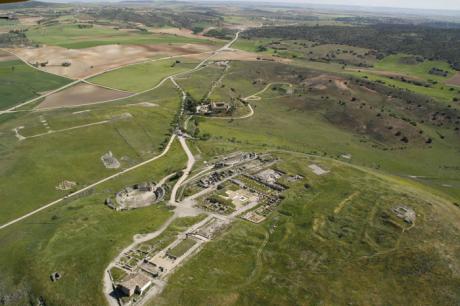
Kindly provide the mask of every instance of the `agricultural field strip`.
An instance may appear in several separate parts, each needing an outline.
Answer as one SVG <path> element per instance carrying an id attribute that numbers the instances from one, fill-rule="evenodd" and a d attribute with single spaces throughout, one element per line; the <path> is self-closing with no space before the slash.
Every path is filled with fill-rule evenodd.
<path id="1" fill-rule="evenodd" d="M 156 59 L 151 59 L 141 62 L 136 63 L 132 63 L 108 69 L 76 80 L 72 82 L 54 90 L 12 107 L 4 111 L 0 111 L 0 115 L 12 112 L 19 108 L 37 101 L 41 99 L 63 90 L 72 86 L 76 85 L 81 82 L 96 86 L 104 87 L 94 83 L 87 81 L 88 79 L 116 70 L 130 66 L 135 65 L 164 60 L 182 57 L 185 55 L 175 55 Z M 15 56 L 32 68 L 40 71 L 52 74 L 52 73 L 44 71 L 32 65 L 24 59 L 10 51 L 3 50 Z M 188 54 L 188 56 L 206 54 L 211 53 L 216 51 L 209 51 L 201 53 Z M 56 107 L 54 108 L 44 108 L 39 111 L 45 110 L 61 108 L 62 107 Z M 96 103 L 87 103 L 89 104 L 78 105 L 78 106 L 91 105 Z M 109 100 L 107 101 L 102 101 L 103 103 L 115 101 L 116 100 Z M 107 88 L 108 89 L 116 90 L 120 91 L 119 89 Z M 152 90 L 159 86 L 155 86 Z M 160 83 L 162 84 L 165 79 Z M 66 107 L 72 107 L 71 105 Z M 144 91 L 146 92 L 150 90 Z M 138 94 L 134 94 L 134 96 Z"/>
<path id="2" fill-rule="evenodd" d="M 77 195 L 98 185 L 149 163 L 158 159 L 167 154 L 177 134 L 172 134 L 171 138 L 162 153 L 150 159 L 107 177 L 96 182 L 75 192 L 71 195 L 68 195 L 58 199 L 20 217 L 6 223 L 0 226 L 0 230 L 25 219 L 39 212 L 64 201 L 72 196 Z M 181 183 L 186 180 L 195 161 L 192 154 L 185 141 L 182 137 L 179 137 L 180 142 L 189 159 L 188 159 L 186 171 L 179 181 Z M 187 72 L 195 71 L 201 68 L 212 56 L 221 51 L 228 49 L 238 38 L 239 32 L 237 32 L 234 39 L 221 48 L 215 51 L 201 62 L 193 69 Z M 185 97 L 185 93 L 175 81 L 173 78 L 175 76 L 170 76 L 165 78 L 154 88 L 158 87 L 168 79 L 172 81 L 176 87 L 182 90 L 182 101 Z M 177 189 L 181 186 L 176 184 L 173 189 L 177 194 Z M 181 109 L 181 114 L 182 114 L 184 107 L 182 102 Z M 170 199 L 175 202 L 175 197 Z M 6 113 L 5 112 L 1 112 L 0 114 Z M 74 82 L 80 82 L 80 80 Z"/>
<path id="3" fill-rule="evenodd" d="M 53 110 L 63 108 L 73 108 L 77 107 L 93 105 L 102 104 L 106 103 L 113 102 L 137 96 L 148 92 L 154 90 L 162 85 L 165 81 L 170 80 L 174 77 L 191 73 L 198 71 L 203 68 L 205 63 L 212 57 L 216 54 L 222 51 L 228 50 L 233 43 L 237 40 L 239 32 L 237 32 L 234 39 L 228 43 L 224 46 L 217 50 L 194 54 L 189 54 L 189 56 L 194 55 L 208 54 L 211 53 L 211 54 L 200 62 L 197 66 L 192 69 L 188 71 L 182 72 L 168 76 L 162 79 L 157 85 L 152 88 L 139 92 L 127 97 L 117 98 L 109 100 L 101 101 L 93 103 L 82 104 L 74 106 L 70 105 L 50 108 L 43 108 L 37 111 L 42 111 Z M 87 81 L 90 78 L 115 70 L 129 66 L 133 65 L 142 64 L 140 63 L 132 63 L 127 65 L 113 68 L 90 76 L 86 77 L 74 82 L 73 86 L 74 85 L 81 81 L 86 81 L 86 83 L 98 86 L 100 85 Z M 163 58 L 150 60 L 146 62 L 152 62 L 174 58 L 184 56 L 172 56 Z M 21 106 L 35 101 L 42 97 L 38 97 L 31 101 L 21 104 Z M 5 110 L 7 111 L 0 112 L 0 114 L 10 112 L 9 110 Z M 21 107 L 19 105 L 14 108 Z M 60 91 L 56 90 L 55 92 Z"/>
<path id="4" fill-rule="evenodd" d="M 114 91 L 116 91 L 124 93 L 132 94 L 133 93 L 125 90 L 124 90 L 107 86 L 106 85 L 98 84 L 93 83 L 85 79 L 86 80 L 82 80 L 82 83 L 84 83 L 95 86 L 106 89 Z"/>

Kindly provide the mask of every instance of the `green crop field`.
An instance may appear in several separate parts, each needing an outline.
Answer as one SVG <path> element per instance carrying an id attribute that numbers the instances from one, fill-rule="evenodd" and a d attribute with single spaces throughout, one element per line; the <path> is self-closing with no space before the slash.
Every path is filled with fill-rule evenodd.
<path id="1" fill-rule="evenodd" d="M 7 108 L 36 97 L 41 93 L 61 87 L 70 82 L 70 80 L 62 77 L 39 71 L 30 67 L 22 62 L 18 60 L 16 61 L 8 61 L 0 62 L 0 110 Z"/>
<path id="2" fill-rule="evenodd" d="M 142 101 L 137 102 L 133 99 L 122 100 L 113 106 L 100 105 L 82 108 L 57 110 L 41 114 L 34 112 L 17 114 L 15 119 L 7 120 L 0 125 L 1 136 L 0 181 L 3 187 L 0 192 L 2 199 L 0 223 L 6 222 L 41 206 L 68 193 L 54 188 L 64 180 L 74 181 L 81 187 L 114 173 L 120 170 L 106 169 L 99 158 L 110 150 L 121 163 L 121 170 L 158 154 L 170 133 L 170 124 L 179 107 L 180 97 L 171 82 L 164 84 L 159 90 L 141 95 Z M 90 123 L 98 122 L 109 119 L 108 123 L 31 138 L 19 141 L 12 129 L 22 126 L 20 132 L 26 137 L 48 132 L 42 121 L 46 121 L 50 129 L 57 131 L 63 129 Z M 15 186 L 26 185 L 29 192 L 20 193 Z M 146 107 L 138 102 L 150 102 L 154 107 Z M 75 113 L 87 109 L 91 111 Z"/>
<path id="3" fill-rule="evenodd" d="M 129 66 L 106 73 L 90 79 L 91 82 L 105 86 L 128 91 L 135 92 L 140 92 L 155 87 L 160 81 L 166 77 L 193 69 L 199 62 L 181 58 L 180 59 L 174 60 L 163 60 Z"/>
<path id="4" fill-rule="evenodd" d="M 101 45 L 118 44 L 159 44 L 190 43 L 201 43 L 214 44 L 218 45 L 216 41 L 164 34 L 155 34 L 146 32 L 134 31 L 129 32 L 117 30 L 109 27 L 95 25 L 90 28 L 81 28 L 77 25 L 73 24 L 66 24 L 62 25 L 56 25 L 45 27 L 39 27 L 31 28 L 27 33 L 27 37 L 34 42 L 42 44 L 59 46 L 72 49 L 88 48 Z"/>

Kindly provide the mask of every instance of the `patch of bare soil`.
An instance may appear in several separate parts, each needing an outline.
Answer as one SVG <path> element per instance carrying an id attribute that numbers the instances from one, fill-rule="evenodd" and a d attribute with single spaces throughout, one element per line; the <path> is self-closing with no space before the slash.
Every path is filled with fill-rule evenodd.
<path id="1" fill-rule="evenodd" d="M 112 90 L 108 89 L 85 83 L 81 83 L 46 97 L 44 101 L 39 105 L 36 109 L 53 108 L 65 106 L 75 106 L 87 104 L 108 100 L 126 97 L 130 95 L 130 93 Z"/>
<path id="2" fill-rule="evenodd" d="M 4 52 L 0 50 L 0 62 L 9 61 L 17 60 L 18 59 L 17 57 L 6 52 Z"/>
<path id="3" fill-rule="evenodd" d="M 457 72 L 453 77 L 446 81 L 446 84 L 450 85 L 459 86 L 460 86 L 460 72 Z"/>
<path id="4" fill-rule="evenodd" d="M 19 22 L 23 25 L 30 26 L 37 25 L 40 20 L 45 19 L 42 17 L 30 16 L 27 16 L 23 17 L 19 17 Z"/>
<path id="5" fill-rule="evenodd" d="M 41 69 L 45 71 L 75 79 L 86 77 L 111 69 L 126 65 L 144 61 L 157 56 L 162 57 L 198 53 L 210 51 L 217 47 L 204 44 L 185 44 L 181 45 L 173 44 L 158 44 L 156 45 L 106 45 L 83 49 L 70 49 L 54 46 L 45 46 L 38 48 L 22 48 L 12 49 L 11 51 L 30 63 L 42 63 L 47 62 L 47 65 Z"/>
<path id="6" fill-rule="evenodd" d="M 199 34 L 194 34 L 191 30 L 183 28 L 182 29 L 176 28 L 153 28 L 148 30 L 150 31 L 148 32 L 163 34 L 167 34 L 181 36 L 191 38 L 195 38 L 213 40 L 218 40 L 212 37 L 207 37 L 203 35 Z"/>
<path id="7" fill-rule="evenodd" d="M 324 90 L 328 89 L 329 84 L 333 84 L 334 86 L 340 90 L 344 91 L 348 91 L 352 90 L 348 87 L 346 79 L 333 75 L 325 74 L 321 74 L 321 75 L 306 79 L 303 83 L 305 85 L 312 88 L 319 90 Z"/>

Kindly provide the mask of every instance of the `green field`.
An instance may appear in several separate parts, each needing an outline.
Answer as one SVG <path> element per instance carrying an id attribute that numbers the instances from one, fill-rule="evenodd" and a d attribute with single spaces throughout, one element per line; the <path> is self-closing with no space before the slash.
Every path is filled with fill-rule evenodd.
<path id="1" fill-rule="evenodd" d="M 63 179 L 77 182 L 79 188 L 154 156 L 162 150 L 165 141 L 170 135 L 170 125 L 179 107 L 180 98 L 172 83 L 168 82 L 156 91 L 137 96 L 143 101 L 132 99 L 120 100 L 117 104 L 51 111 L 42 114 L 34 112 L 17 114 L 0 123 L 1 139 L 0 177 L 2 204 L 0 208 L 0 223 L 4 223 L 69 193 L 55 188 Z M 43 123 L 44 119 L 53 131 L 105 120 L 111 120 L 107 123 L 18 141 L 12 129 L 23 126 L 20 131 L 25 137 L 48 132 Z M 117 170 L 105 168 L 99 157 L 110 150 L 121 163 L 121 168 Z M 137 104 L 139 102 L 148 102 L 158 106 L 148 107 Z M 18 192 L 17 186 L 27 186 L 28 192 Z M 91 111 L 74 114 L 87 109 Z"/>
<path id="2" fill-rule="evenodd" d="M 397 105 L 388 104 L 385 97 L 357 87 L 352 90 L 353 94 L 360 101 L 366 101 L 366 108 L 360 108 L 360 105 L 340 104 L 339 99 L 348 101 L 350 94 L 334 87 L 325 79 L 328 89 L 297 95 L 288 95 L 269 89 L 262 95 L 262 100 L 251 102 L 255 111 L 255 115 L 245 120 L 230 121 L 206 119 L 199 124 L 200 133 L 211 135 L 211 140 L 199 143 L 201 151 L 211 156 L 236 149 L 243 145 L 250 145 L 258 147 L 270 147 L 325 155 L 337 158 L 346 153 L 353 155 L 350 162 L 372 168 L 376 168 L 401 176 L 418 176 L 429 185 L 458 198 L 459 176 L 457 169 L 460 165 L 456 158 L 458 147 L 458 134 L 454 131 L 426 124 L 418 124 L 416 128 L 399 119 L 394 121 L 394 114 L 404 117 L 412 114 L 416 119 L 420 115 L 410 111 L 405 112 Z M 235 95 L 246 96 L 250 89 L 245 89 L 252 77 L 248 63 L 238 65 L 234 63 L 229 77 L 224 79 L 227 88 L 237 88 Z M 287 66 L 267 64 L 263 65 L 259 64 L 259 75 L 267 81 L 280 81 L 285 74 L 294 72 Z M 387 123 L 398 126 L 413 139 L 402 149 L 398 138 L 394 139 L 392 134 L 385 127 Z M 431 137 L 435 140 L 431 146 L 424 145 L 419 133 L 420 129 L 424 131 L 424 137 Z M 381 123 L 375 119 L 378 112 L 382 112 L 382 103 L 384 116 Z M 364 132 L 358 127 L 365 124 L 371 128 Z M 260 85 L 254 85 L 252 93 L 256 92 Z M 438 132 L 445 135 L 444 139 L 439 139 Z M 242 79 L 245 73 L 248 79 Z M 305 76 L 308 70 L 303 70 Z M 328 100 L 323 98 L 328 95 Z"/>
<path id="3" fill-rule="evenodd" d="M 74 49 L 87 48 L 101 45 L 118 44 L 150 44 L 199 43 L 214 44 L 218 45 L 216 41 L 164 34 L 156 34 L 138 31 L 124 31 L 118 30 L 108 27 L 95 25 L 91 28 L 80 28 L 75 24 L 61 24 L 45 27 L 39 27 L 31 28 L 27 33 L 28 38 L 35 43 L 60 46 L 66 48 Z"/>
<path id="4" fill-rule="evenodd" d="M 177 79 L 178 84 L 197 101 L 199 101 L 204 98 L 211 88 L 213 82 L 217 80 L 222 73 L 224 69 L 213 65 L 210 65 L 205 68 L 199 71 L 189 74 L 187 74 Z"/>
<path id="5" fill-rule="evenodd" d="M 358 170 L 336 162 L 283 154 L 281 163 L 277 168 L 306 176 L 303 181 L 292 185 L 278 211 L 262 224 L 257 225 L 238 220 L 229 232 L 209 244 L 171 277 L 165 290 L 150 305 L 380 305 L 454 305 L 458 298 L 459 279 L 451 274 L 450 265 L 458 249 L 450 243 L 451 239 L 458 239 L 458 232 L 450 225 L 458 222 L 459 209 L 451 204 L 428 194 L 408 183 L 382 176 L 376 177 L 367 171 Z M 417 221 L 413 227 L 394 216 L 390 208 L 403 204 L 412 207 L 417 213 Z M 332 172 L 322 178 L 316 176 L 306 167 L 312 163 L 318 163 Z M 311 187 L 305 190 L 303 182 L 308 182 Z"/>
<path id="6" fill-rule="evenodd" d="M 164 156 L 126 173 L 121 172 L 162 153 L 173 134 L 184 137 L 197 162 L 188 174 L 191 182 L 180 186 L 177 201 L 202 190 L 193 180 L 215 172 L 212 164 L 235 151 L 272 155 L 274 163 L 267 167 L 286 173 L 277 181 L 288 188 L 279 193 L 250 178 L 256 161 L 239 164 L 235 178 L 260 193 L 279 196 L 280 204 L 267 209 L 268 198 L 261 197 L 258 206 L 270 211 L 265 221 L 256 224 L 231 215 L 229 224 L 217 230 L 213 239 L 204 242 L 183 262 L 162 280 L 166 286 L 145 305 L 316 305 L 411 305 L 457 305 L 460 300 L 460 233 L 460 88 L 444 84 L 455 72 L 447 62 L 338 44 L 334 41 L 324 44 L 302 39 L 245 39 L 245 32 L 232 47 L 283 60 L 260 59 L 256 61 L 229 61 L 227 69 L 216 58 L 232 50 L 226 50 L 195 70 L 200 60 L 181 57 L 143 62 L 104 73 L 88 80 L 97 85 L 134 93 L 131 97 L 104 103 L 49 110 L 33 109 L 41 100 L 0 116 L 0 226 L 63 197 L 61 202 L 0 230 L 0 305 L 107 305 L 102 279 L 109 263 L 133 241 L 133 235 L 151 233 L 167 222 L 172 222 L 157 236 L 136 246 L 150 256 L 165 253 L 179 258 L 197 244 L 190 227 L 209 216 L 209 211 L 197 210 L 208 199 L 242 188 L 237 181 L 224 182 L 213 193 L 197 195 L 195 208 L 184 201 L 176 206 L 169 200 L 172 188 L 190 161 L 177 138 Z M 40 25 L 27 27 L 26 36 L 34 43 L 74 49 L 113 44 L 175 44 L 200 43 L 219 47 L 223 41 L 147 32 L 159 23 L 190 29 L 197 25 L 232 31 L 243 25 L 277 25 L 274 35 L 286 24 L 321 25 L 367 26 L 376 19 L 345 14 L 305 11 L 292 6 L 263 8 L 214 4 L 211 8 L 176 2 L 112 7 L 108 4 L 81 9 L 70 4 L 46 8 L 47 4 L 25 3 L 33 7 L 14 14 L 29 14 L 34 6 L 43 7 L 34 13 L 47 15 Z M 0 62 L 0 111 L 67 84 L 71 80 L 38 71 L 19 61 Z M 103 203 L 125 187 L 144 182 L 156 182 L 174 173 L 164 183 L 164 201 L 144 208 L 116 212 Z M 227 101 L 234 109 L 227 114 L 196 116 L 190 111 L 194 101 L 185 98 L 186 107 L 181 108 L 181 92 L 168 77 L 174 75 L 179 86 L 199 103 L 211 89 L 210 101 Z M 415 211 L 415 222 L 403 221 L 393 209 L 404 205 Z M 119 169 L 105 168 L 100 156 L 110 151 L 120 163 Z M 116 173 L 120 175 L 76 196 L 74 192 Z M 110 270 L 116 282 L 121 281 L 127 274 L 119 266 Z M 329 172 L 317 176 L 309 166 L 315 164 Z M 59 188 L 65 180 L 77 183 L 67 191 Z M 124 254 L 122 261 L 139 262 L 140 252 L 133 259 Z M 50 273 L 59 272 L 62 279 L 52 283 Z M 189 117 L 185 135 L 177 128 Z M 229 196 L 221 202 L 237 209 Z M 195 216 L 169 220 L 176 209 L 176 216 Z M 0 30 L 11 26 L 0 20 Z M 180 238 L 181 242 L 172 248 L 167 247 Z M 76 22 L 95 22 L 93 26 Z"/>
<path id="7" fill-rule="evenodd" d="M 8 61 L 0 62 L 0 110 L 7 108 L 36 97 L 41 93 L 55 89 L 56 89 L 70 82 L 70 80 L 62 77 L 39 71 L 30 67 L 22 62 L 18 60 L 16 61 Z"/>
<path id="8" fill-rule="evenodd" d="M 387 56 L 381 60 L 376 60 L 374 56 L 365 54 L 370 50 L 351 46 L 328 44 L 316 45 L 312 42 L 306 41 L 297 41 L 263 38 L 265 39 L 241 39 L 233 46 L 239 49 L 252 52 L 259 52 L 258 47 L 265 46 L 266 50 L 258 53 L 273 55 L 293 60 L 294 65 L 331 72 L 356 76 L 374 81 L 381 81 L 392 87 L 409 90 L 415 93 L 432 97 L 446 104 L 450 104 L 455 107 L 460 107 L 459 105 L 451 103 L 454 98 L 460 99 L 460 89 L 443 83 L 456 73 L 448 63 L 443 61 L 426 60 L 422 62 L 406 63 L 404 59 L 412 59 L 416 56 L 400 54 Z M 429 87 L 420 86 L 401 81 L 395 78 L 385 77 L 383 73 L 406 76 L 406 78 L 418 80 L 426 83 L 437 82 Z M 449 72 L 447 77 L 428 74 L 431 68 L 437 68 Z M 361 68 L 360 64 L 366 65 L 371 68 Z M 284 50 L 275 50 L 274 48 L 284 47 Z M 342 62 L 348 65 L 344 68 Z M 328 57 L 327 54 L 335 54 Z"/>
<path id="9" fill-rule="evenodd" d="M 73 201 L 57 205 L 22 222 L 1 231 L 0 238 L 2 245 L 0 252 L 0 264 L 2 268 L 2 276 L 0 283 L 3 298 L 11 305 L 25 305 L 41 296 L 45 298 L 47 305 L 102 305 L 106 302 L 102 292 L 102 276 L 107 265 L 131 241 L 134 234 L 152 232 L 162 224 L 172 213 L 161 204 L 128 212 L 116 212 L 104 205 L 104 199 L 128 185 L 148 180 L 158 181 L 163 177 L 180 169 L 185 165 L 186 158 L 179 144 L 175 143 L 168 155 L 152 163 L 99 186 L 89 195 Z M 62 278 L 58 282 L 52 283 L 49 277 L 52 272 L 61 272 Z M 9 288 L 6 294 L 3 288 Z"/>
<path id="10" fill-rule="evenodd" d="M 191 248 L 196 244 L 196 241 L 192 239 L 187 238 L 182 241 L 177 245 L 175 247 L 168 251 L 168 254 L 177 258 L 183 255 Z"/>
<path id="11" fill-rule="evenodd" d="M 163 60 L 129 66 L 106 73 L 90 79 L 91 82 L 105 86 L 128 91 L 135 92 L 140 92 L 155 87 L 160 81 L 166 77 L 193 69 L 198 63 L 198 62 L 186 59 L 179 58 L 177 64 L 176 60 Z"/>
<path id="12" fill-rule="evenodd" d="M 384 70 L 396 72 L 404 73 L 411 76 L 419 77 L 423 79 L 431 79 L 440 81 L 444 81 L 455 74 L 455 72 L 450 66 L 447 62 L 439 61 L 425 60 L 420 63 L 405 63 L 404 60 L 405 58 L 412 59 L 413 56 L 401 54 L 396 55 L 392 55 L 388 56 L 381 60 L 376 63 L 374 67 L 378 70 Z M 448 77 L 442 77 L 435 75 L 429 73 L 430 69 L 435 67 L 441 69 L 448 72 Z"/>

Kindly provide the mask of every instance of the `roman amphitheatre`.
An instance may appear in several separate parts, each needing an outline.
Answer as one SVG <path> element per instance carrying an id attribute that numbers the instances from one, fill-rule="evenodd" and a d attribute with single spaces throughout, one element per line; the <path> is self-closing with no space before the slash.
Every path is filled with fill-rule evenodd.
<path id="1" fill-rule="evenodd" d="M 32 1 L 0 6 L 0 66 L 0 290 L 0 305 L 323 305 L 458 305 L 460 301 L 459 235 L 460 231 L 460 88 L 456 81 L 460 68 L 458 25 L 460 21 L 450 10 L 442 20 L 432 12 L 404 14 L 398 11 L 366 11 L 255 3 L 140 2 L 59 4 Z"/>

